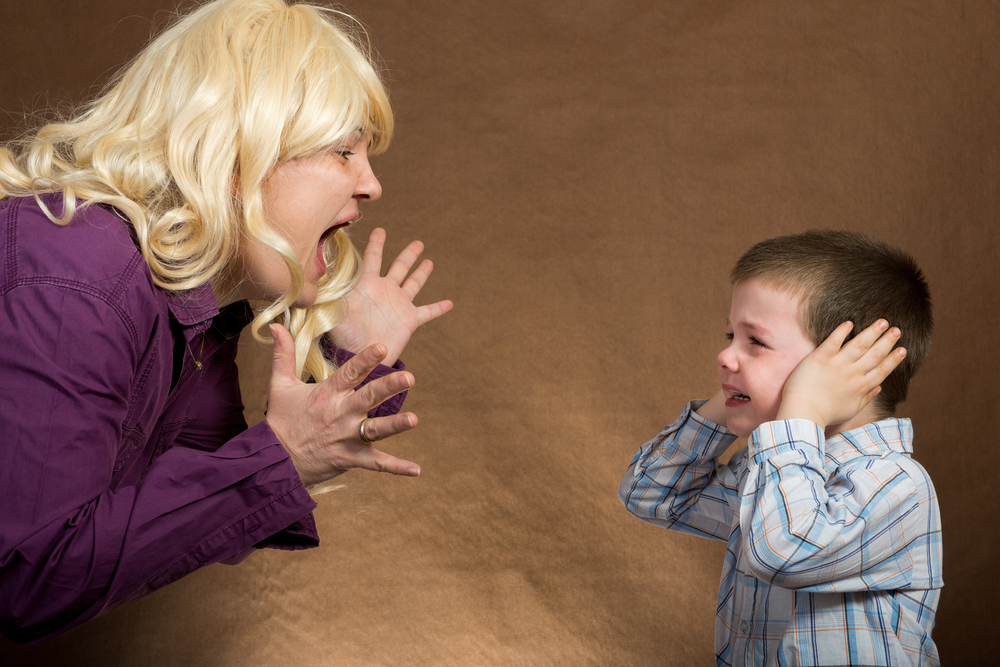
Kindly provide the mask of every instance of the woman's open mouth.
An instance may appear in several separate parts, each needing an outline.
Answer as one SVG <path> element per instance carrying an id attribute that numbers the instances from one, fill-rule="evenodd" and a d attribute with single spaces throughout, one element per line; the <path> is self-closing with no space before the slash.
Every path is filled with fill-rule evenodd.
<path id="1" fill-rule="evenodd" d="M 326 273 L 327 269 L 326 263 L 324 255 L 326 243 L 333 235 L 337 230 L 348 227 L 354 220 L 350 220 L 345 222 L 334 225 L 324 231 L 320 238 L 317 248 L 316 255 L 316 265 L 319 272 L 318 275 L 322 276 Z"/>

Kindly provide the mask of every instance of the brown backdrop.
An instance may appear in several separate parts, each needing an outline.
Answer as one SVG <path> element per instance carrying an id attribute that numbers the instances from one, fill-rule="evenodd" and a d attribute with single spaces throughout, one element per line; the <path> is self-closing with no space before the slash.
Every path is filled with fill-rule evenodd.
<path id="1" fill-rule="evenodd" d="M 418 430 L 389 442 L 386 449 L 421 462 L 425 473 L 418 481 L 351 472 L 346 488 L 320 498 L 321 548 L 305 553 L 261 552 L 239 567 L 213 566 L 38 648 L 0 642 L 6 665 L 173 665 L 711 665 L 714 609 L 724 545 L 666 532 L 630 517 L 616 499 L 616 484 L 637 447 L 673 418 L 689 397 L 711 394 L 729 305 L 728 269 L 744 248 L 765 237 L 818 226 L 867 231 L 910 250 L 926 270 L 934 291 L 938 326 L 934 348 L 900 413 L 915 419 L 917 456 L 935 479 L 943 511 L 946 584 L 934 635 L 946 665 L 984 665 L 1000 651 L 996 630 L 998 481 L 993 432 L 1000 387 L 996 372 L 1000 172 L 1000 8 L 988 0 L 801 2 L 797 0 L 354 0 L 350 8 L 369 25 L 388 69 L 399 129 L 392 149 L 374 162 L 385 196 L 367 211 L 360 238 L 375 224 L 387 226 L 393 255 L 411 238 L 423 238 L 438 269 L 420 299 L 454 298 L 455 311 L 419 332 L 404 355 L 418 382 L 406 405 L 422 418 Z M 152 19 L 173 0 L 2 0 L 0 119 L 9 138 L 27 108 L 79 99 L 146 41 Z M 261 419 L 269 351 L 247 346 L 242 357 L 249 419 Z"/>

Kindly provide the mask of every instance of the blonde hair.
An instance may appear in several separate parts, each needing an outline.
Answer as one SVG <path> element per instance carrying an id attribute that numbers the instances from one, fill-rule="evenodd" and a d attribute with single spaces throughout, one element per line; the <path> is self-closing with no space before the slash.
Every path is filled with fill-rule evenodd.
<path id="1" fill-rule="evenodd" d="M 355 19 L 335 10 L 303 4 L 289 6 L 282 0 L 215 0 L 178 19 L 112 80 L 105 92 L 71 120 L 44 125 L 33 137 L 0 149 L 0 195 L 33 197 L 46 192 L 62 192 L 65 201 L 61 217 L 46 211 L 54 223 L 66 225 L 80 207 L 100 203 L 111 205 L 127 217 L 137 232 L 140 249 L 158 286 L 174 292 L 200 287 L 225 271 L 240 254 L 246 239 L 256 239 L 281 254 L 291 274 L 291 289 L 282 299 L 259 308 L 251 329 L 257 339 L 268 322 L 281 321 L 295 338 L 298 376 L 324 380 L 334 369 L 321 353 L 320 337 L 342 319 L 341 300 L 357 282 L 361 257 L 343 230 L 326 247 L 327 273 L 319 280 L 317 301 L 307 309 L 292 306 L 305 280 L 303 269 L 287 241 L 266 222 L 262 201 L 261 184 L 277 165 L 341 144 L 361 130 L 370 133 L 369 153 L 383 152 L 392 137 L 393 119 L 386 92 L 375 68 L 367 35 Z"/>

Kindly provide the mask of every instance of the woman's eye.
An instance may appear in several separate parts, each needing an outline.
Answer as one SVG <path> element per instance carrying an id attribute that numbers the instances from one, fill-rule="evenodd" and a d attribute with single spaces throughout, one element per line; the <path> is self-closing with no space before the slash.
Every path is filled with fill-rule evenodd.
<path id="1" fill-rule="evenodd" d="M 348 159 L 355 154 L 353 151 L 347 150 L 337 150 L 335 154 L 339 155 L 345 159 Z"/>

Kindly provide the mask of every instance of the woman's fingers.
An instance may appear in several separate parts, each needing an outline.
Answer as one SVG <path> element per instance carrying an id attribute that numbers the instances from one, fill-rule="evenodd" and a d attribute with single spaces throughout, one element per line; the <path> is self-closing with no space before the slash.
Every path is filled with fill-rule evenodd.
<path id="1" fill-rule="evenodd" d="M 414 380 L 413 376 L 407 371 L 398 371 L 372 381 L 360 388 L 348 399 L 352 401 L 351 408 L 360 412 L 365 413 L 392 397 L 409 389 L 413 386 Z"/>
<path id="2" fill-rule="evenodd" d="M 417 425 L 417 416 L 411 412 L 397 415 L 362 420 L 358 429 L 358 439 L 362 442 L 358 446 L 342 452 L 334 464 L 343 469 L 359 468 L 405 476 L 420 476 L 420 466 L 414 462 L 397 458 L 373 447 L 374 443 L 412 429 Z M 365 437 L 361 437 L 362 429 Z"/>
<path id="3" fill-rule="evenodd" d="M 367 452 L 360 453 L 355 467 L 380 472 L 390 473 L 395 475 L 416 477 L 420 475 L 420 467 L 416 463 L 398 458 L 376 449 L 369 447 Z"/>
<path id="4" fill-rule="evenodd" d="M 417 416 L 411 413 L 367 419 L 368 410 L 414 385 L 413 375 L 404 371 L 379 378 L 357 388 L 386 355 L 386 346 L 379 344 L 371 345 L 347 361 L 332 377 L 317 385 L 302 383 L 295 375 L 295 350 L 291 335 L 280 324 L 271 327 L 274 340 L 271 388 L 267 421 L 289 453 L 294 465 L 306 486 L 321 482 L 351 468 L 361 468 L 408 476 L 418 476 L 421 470 L 416 463 L 400 459 L 375 449 L 372 444 L 411 429 L 417 425 Z"/>
<path id="5" fill-rule="evenodd" d="M 453 307 L 453 302 L 450 300 L 443 300 L 438 302 L 421 306 L 417 309 L 418 317 L 418 327 L 450 311 Z"/>
<path id="6" fill-rule="evenodd" d="M 412 413 L 404 413 L 385 417 L 367 418 L 362 420 L 364 435 L 367 439 L 361 437 L 361 425 L 359 425 L 359 439 L 369 444 L 380 441 L 415 428 L 418 422 L 416 415 Z"/>
<path id="7" fill-rule="evenodd" d="M 417 477 L 420 473 L 420 466 L 414 462 L 398 458 L 374 448 L 371 444 L 409 430 L 415 427 L 418 421 L 416 415 L 412 413 L 405 413 L 391 416 L 363 420 L 361 425 L 364 429 L 364 434 L 368 439 L 362 443 L 366 446 L 357 451 L 351 466 L 370 470 L 404 476 Z"/>
<path id="8" fill-rule="evenodd" d="M 398 285 L 402 285 L 406 282 L 412 292 L 411 297 L 417 293 L 433 269 L 433 265 L 427 260 L 423 261 L 413 276 L 408 279 L 407 275 L 419 256 L 423 252 L 424 244 L 418 240 L 414 240 L 394 259 L 386 273 L 385 277 L 390 279 Z M 383 228 L 375 228 L 370 235 L 363 256 L 363 275 L 368 276 L 381 277 L 381 270 L 386 234 Z"/>
<path id="9" fill-rule="evenodd" d="M 402 285 L 407 276 L 407 274 L 424 249 L 423 243 L 418 240 L 414 240 L 404 248 L 402 252 L 394 259 L 386 273 L 386 278 L 390 279 L 398 285 Z M 418 271 L 426 265 L 427 259 L 418 267 Z M 430 270 L 425 270 L 428 275 Z"/>
<path id="10" fill-rule="evenodd" d="M 387 350 L 384 345 L 377 343 L 367 347 L 344 363 L 333 376 L 327 379 L 323 384 L 329 384 L 329 390 L 338 393 L 352 392 L 386 356 Z"/>
<path id="11" fill-rule="evenodd" d="M 434 268 L 431 260 L 425 259 L 419 265 L 401 284 L 401 288 L 408 296 L 412 300 L 419 292 L 428 279 Z"/>
<path id="12" fill-rule="evenodd" d="M 381 268 L 386 232 L 381 228 L 374 228 L 371 233 L 362 256 L 362 272 L 363 276 L 370 276 L 379 277 L 381 274 Z"/>

